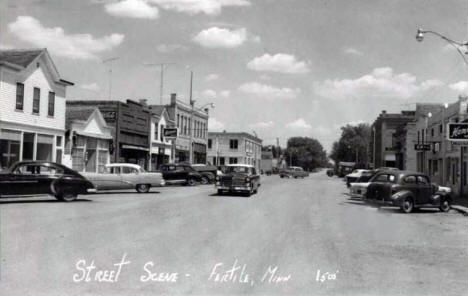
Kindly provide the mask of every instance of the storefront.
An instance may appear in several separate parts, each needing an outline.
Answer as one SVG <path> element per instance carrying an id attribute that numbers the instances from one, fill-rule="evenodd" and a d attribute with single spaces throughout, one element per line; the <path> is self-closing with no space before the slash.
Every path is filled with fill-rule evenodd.
<path id="1" fill-rule="evenodd" d="M 67 129 L 66 148 L 64 158 L 64 164 L 79 172 L 103 172 L 106 164 L 110 162 L 110 154 L 113 149 L 113 145 L 112 128 L 107 125 L 99 109 L 89 108 L 88 109 L 72 110 L 67 110 Z"/>
<path id="2" fill-rule="evenodd" d="M 198 143 L 193 143 L 193 163 L 196 164 L 205 164 L 206 162 L 206 157 L 207 153 L 206 146 L 207 145 Z"/>
<path id="3" fill-rule="evenodd" d="M 32 130 L 19 130 L 4 128 L 0 129 L 0 166 L 1 170 L 5 170 L 17 161 L 32 160 L 54 161 L 54 162 L 62 163 L 62 135 L 57 135 L 31 131 Z"/>

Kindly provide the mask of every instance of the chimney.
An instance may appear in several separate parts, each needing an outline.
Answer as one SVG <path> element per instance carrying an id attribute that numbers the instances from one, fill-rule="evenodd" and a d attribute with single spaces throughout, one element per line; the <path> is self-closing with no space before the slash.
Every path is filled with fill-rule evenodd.
<path id="1" fill-rule="evenodd" d="M 208 115 L 209 111 L 209 108 L 205 108 L 204 110 L 206 114 L 207 113 Z"/>
<path id="2" fill-rule="evenodd" d="M 176 93 L 172 93 L 171 96 L 171 100 L 170 102 L 172 106 L 175 105 L 176 105 L 177 98 Z"/>
<path id="3" fill-rule="evenodd" d="M 145 99 L 140 99 L 139 102 L 141 105 L 146 106 L 147 106 L 147 101 L 149 100 Z"/>
<path id="4" fill-rule="evenodd" d="M 386 114 L 386 110 L 382 110 L 382 114 L 386 115 L 384 114 Z"/>

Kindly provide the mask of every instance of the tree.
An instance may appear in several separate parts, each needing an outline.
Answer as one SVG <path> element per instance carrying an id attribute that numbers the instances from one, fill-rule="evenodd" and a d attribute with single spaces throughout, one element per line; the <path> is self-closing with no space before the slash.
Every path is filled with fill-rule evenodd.
<path id="1" fill-rule="evenodd" d="M 339 140 L 333 143 L 332 150 L 330 157 L 332 159 L 337 163 L 344 161 L 349 162 L 356 162 L 356 167 L 368 167 L 369 159 L 369 145 L 371 138 L 371 128 L 368 124 L 362 123 L 355 126 L 349 125 L 341 127 L 341 136 Z"/>
<path id="2" fill-rule="evenodd" d="M 289 166 L 300 166 L 307 170 L 312 170 L 319 167 L 324 167 L 327 165 L 328 161 L 325 150 L 319 141 L 315 139 L 307 137 L 293 137 L 288 139 L 287 146 L 286 150 L 284 152 L 284 156 Z"/>

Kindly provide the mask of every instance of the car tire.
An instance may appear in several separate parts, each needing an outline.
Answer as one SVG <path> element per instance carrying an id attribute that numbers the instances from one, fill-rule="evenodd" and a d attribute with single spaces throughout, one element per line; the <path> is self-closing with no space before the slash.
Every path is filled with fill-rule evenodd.
<path id="1" fill-rule="evenodd" d="M 193 178 L 191 177 L 187 179 L 187 186 L 194 186 L 196 184 L 196 180 Z"/>
<path id="2" fill-rule="evenodd" d="M 401 211 L 404 213 L 411 213 L 414 209 L 414 202 L 412 198 L 408 197 L 403 201 L 403 204 L 401 206 Z"/>
<path id="3" fill-rule="evenodd" d="M 247 192 L 245 194 L 246 197 L 251 197 L 252 193 L 251 191 Z"/>
<path id="4" fill-rule="evenodd" d="M 441 203 L 439 208 L 441 212 L 449 212 L 451 207 L 451 204 L 450 199 L 444 198 L 446 199 L 441 200 Z"/>
<path id="5" fill-rule="evenodd" d="M 282 175 L 280 175 L 280 178 L 284 178 L 284 176 Z"/>
<path id="6" fill-rule="evenodd" d="M 136 187 L 136 191 L 139 193 L 148 193 L 150 189 L 151 186 L 148 184 L 138 184 Z"/>
<path id="7" fill-rule="evenodd" d="M 219 189 L 218 188 L 217 193 L 219 196 L 223 195 L 224 191 L 223 193 L 223 190 Z"/>
<path id="8" fill-rule="evenodd" d="M 77 194 L 70 190 L 66 190 L 66 188 L 62 187 L 66 184 L 59 185 L 58 180 L 57 180 L 51 184 L 51 190 L 57 200 L 65 202 L 69 202 L 73 201 L 77 199 Z"/>
<path id="9" fill-rule="evenodd" d="M 207 178 L 209 177 L 203 176 L 201 178 L 201 184 L 205 185 L 210 183 L 209 179 Z"/>

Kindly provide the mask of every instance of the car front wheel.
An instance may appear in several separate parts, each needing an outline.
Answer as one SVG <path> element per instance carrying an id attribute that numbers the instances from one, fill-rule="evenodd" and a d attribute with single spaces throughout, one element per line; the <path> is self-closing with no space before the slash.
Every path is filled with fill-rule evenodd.
<path id="1" fill-rule="evenodd" d="M 201 184 L 203 184 L 204 185 L 209 184 L 209 181 L 208 177 L 204 176 L 201 178 Z"/>
<path id="2" fill-rule="evenodd" d="M 411 213 L 413 211 L 414 207 L 414 203 L 412 199 L 410 198 L 406 198 L 403 202 L 402 207 L 401 205 L 401 210 L 405 213 Z"/>
<path id="3" fill-rule="evenodd" d="M 149 192 L 150 188 L 150 185 L 146 184 L 138 184 L 136 187 L 137 192 L 140 193 L 145 193 Z"/>
<path id="4" fill-rule="evenodd" d="M 194 186 L 196 184 L 196 180 L 193 178 L 189 178 L 187 181 L 187 185 L 190 186 Z"/>
<path id="5" fill-rule="evenodd" d="M 440 211 L 444 212 L 448 212 L 450 210 L 451 206 L 450 200 L 446 199 L 445 199 L 441 201 L 440 208 L 439 206 Z"/>

